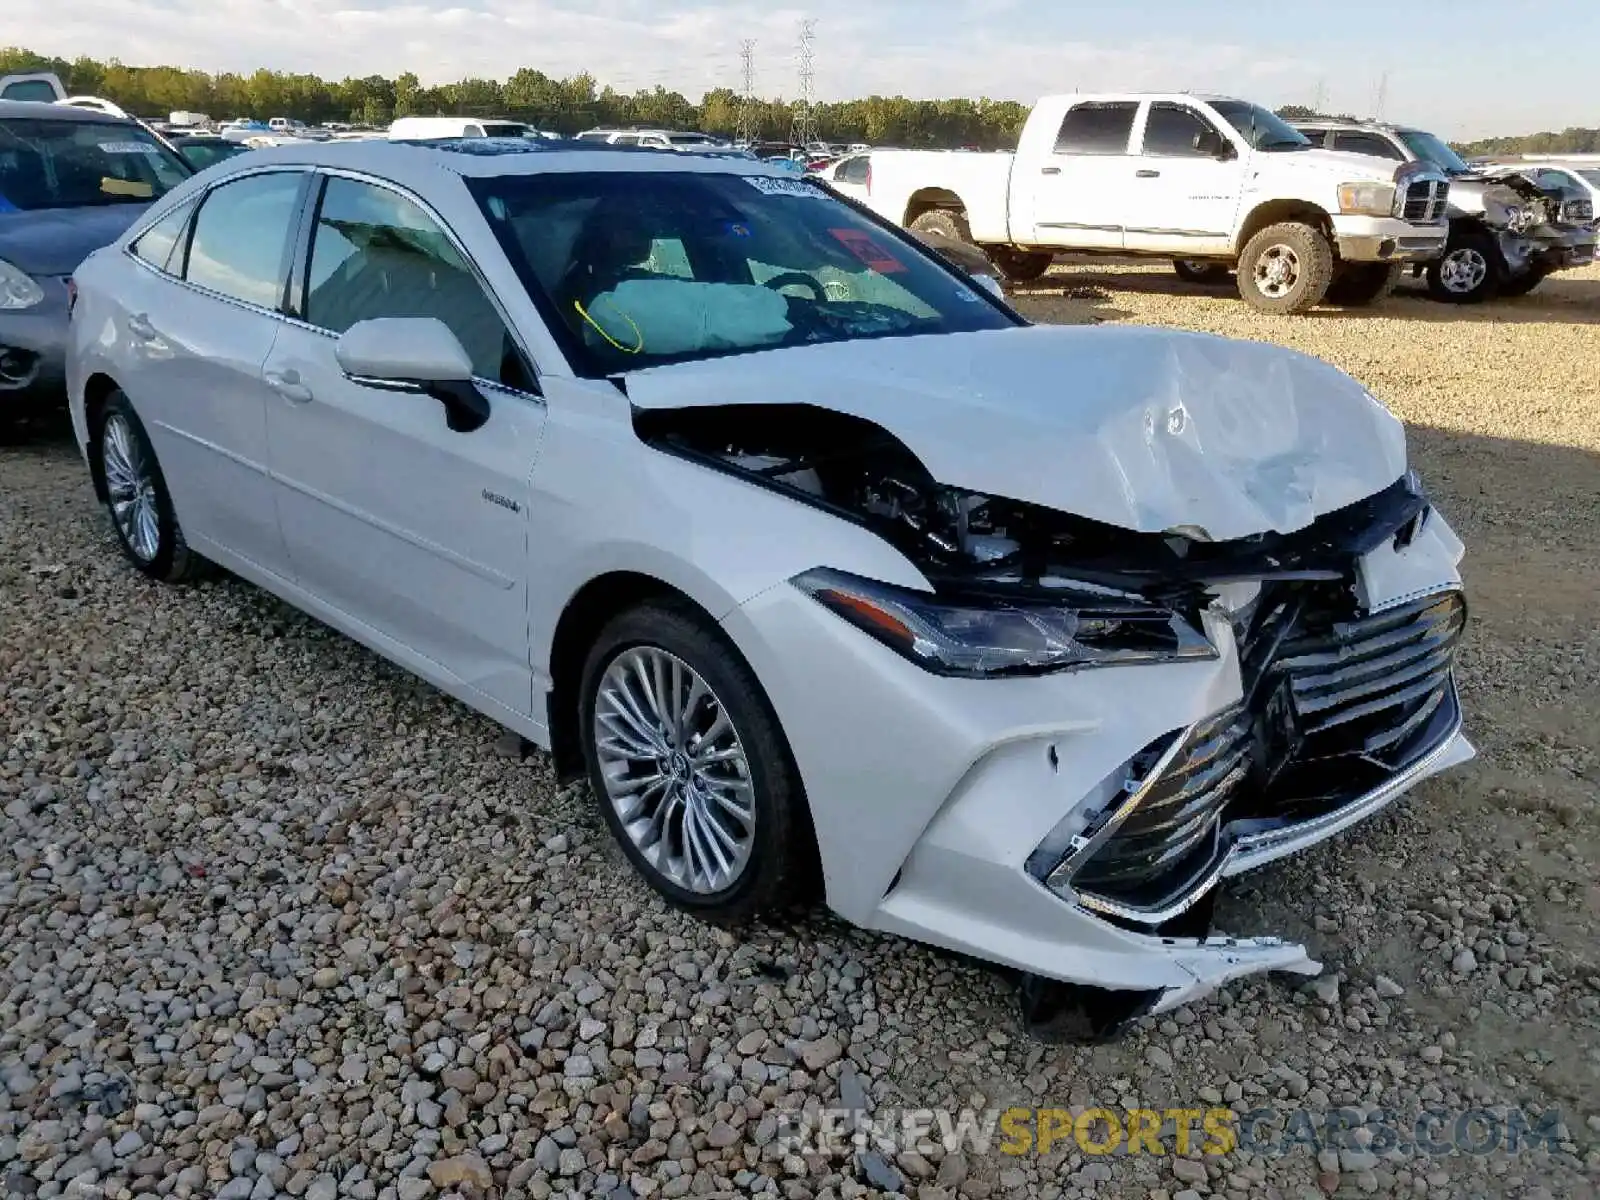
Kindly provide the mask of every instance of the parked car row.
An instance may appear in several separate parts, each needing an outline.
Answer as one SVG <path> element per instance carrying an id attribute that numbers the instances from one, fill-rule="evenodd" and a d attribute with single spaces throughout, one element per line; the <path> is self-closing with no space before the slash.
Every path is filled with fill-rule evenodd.
<path id="1" fill-rule="evenodd" d="M 1319 361 L 1278 347 L 1152 328 L 1032 328 L 1000 298 L 893 222 L 760 160 L 527 138 L 294 142 L 241 155 L 195 175 L 151 133 L 93 112 L 15 105 L 0 112 L 80 190 L 67 198 L 115 225 L 85 262 L 35 230 L 0 251 L 35 254 L 0 290 L 21 320 L 45 283 L 65 320 L 71 423 L 122 554 L 144 575 L 178 582 L 214 562 L 323 620 L 550 752 L 562 777 L 582 777 L 632 867 L 669 903 L 726 922 L 821 893 L 843 918 L 973 955 L 1021 973 L 1025 1015 L 1046 1036 L 1097 1036 L 1258 970 L 1317 971 L 1302 945 L 1210 936 L 1218 881 L 1320 842 L 1470 754 L 1451 671 L 1465 618 L 1455 537 L 1408 467 L 1402 426 L 1355 381 Z"/>
<path id="2" fill-rule="evenodd" d="M 1031 111 L 1014 154 L 880 151 L 842 159 L 825 172 L 831 184 L 893 222 L 980 246 L 1011 281 L 1040 277 L 1060 250 L 1169 258 L 1183 279 L 1225 283 L 1234 272 L 1243 299 L 1266 312 L 1301 313 L 1325 300 L 1351 306 L 1374 303 L 1390 292 L 1406 266 L 1427 275 L 1435 296 L 1460 303 L 1529 291 L 1551 272 L 1593 262 L 1596 238 L 1592 194 L 1556 172 L 1519 165 L 1475 170 L 1430 133 L 1393 126 L 1309 122 L 1295 128 L 1265 108 L 1234 98 L 1181 93 L 1046 96 Z"/>

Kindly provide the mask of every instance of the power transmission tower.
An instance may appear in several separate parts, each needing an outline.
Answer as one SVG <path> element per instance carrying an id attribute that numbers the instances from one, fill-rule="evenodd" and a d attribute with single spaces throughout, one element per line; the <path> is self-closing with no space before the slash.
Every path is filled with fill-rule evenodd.
<path id="1" fill-rule="evenodd" d="M 1313 112 L 1318 116 L 1325 115 L 1326 91 L 1326 82 L 1325 78 L 1319 78 L 1317 83 L 1312 106 Z"/>
<path id="2" fill-rule="evenodd" d="M 814 55 L 815 19 L 806 18 L 800 21 L 797 55 L 799 94 L 794 106 L 790 137 L 792 143 L 803 147 L 818 139 L 815 109 L 815 76 Z"/>
<path id="3" fill-rule="evenodd" d="M 743 144 L 751 144 L 757 139 L 759 132 L 754 92 L 754 55 L 756 43 L 754 39 L 744 39 L 740 45 L 742 76 L 742 92 L 736 127 L 736 140 Z"/>
<path id="4" fill-rule="evenodd" d="M 1386 102 L 1388 78 L 1388 73 L 1384 72 L 1380 77 L 1377 90 L 1376 101 L 1376 112 L 1375 116 L 1378 121 L 1383 121 Z"/>

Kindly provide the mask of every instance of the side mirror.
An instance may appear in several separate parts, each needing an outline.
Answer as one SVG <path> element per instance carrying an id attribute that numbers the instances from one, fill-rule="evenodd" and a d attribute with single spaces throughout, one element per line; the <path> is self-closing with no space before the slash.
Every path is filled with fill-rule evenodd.
<path id="1" fill-rule="evenodd" d="M 1008 302 L 1001 284 L 993 275 L 985 273 L 973 275 L 973 282 L 997 299 Z"/>
<path id="2" fill-rule="evenodd" d="M 438 318 L 376 318 L 357 322 L 338 338 L 334 357 L 347 375 L 358 382 L 416 388 L 438 399 L 445 406 L 447 425 L 454 432 L 469 432 L 482 426 L 491 414 L 488 401 L 473 383 L 472 361 L 454 333 Z"/>

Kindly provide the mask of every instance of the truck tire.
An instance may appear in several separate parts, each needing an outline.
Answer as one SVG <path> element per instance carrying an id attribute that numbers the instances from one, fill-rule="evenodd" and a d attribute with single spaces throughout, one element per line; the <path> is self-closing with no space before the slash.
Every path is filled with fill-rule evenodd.
<path id="1" fill-rule="evenodd" d="M 1008 281 L 1015 283 L 1025 283 L 1037 280 L 1053 265 L 1055 257 L 1053 253 L 1025 251 L 1006 246 L 987 247 L 986 252 L 989 259 Z"/>
<path id="2" fill-rule="evenodd" d="M 1261 312 L 1284 315 L 1300 313 L 1313 307 L 1324 299 L 1332 281 L 1334 266 L 1333 248 L 1322 232 L 1314 226 L 1301 222 L 1283 222 L 1263 228 L 1249 240 L 1240 256 L 1237 275 L 1240 294 L 1249 305 Z"/>
<path id="3" fill-rule="evenodd" d="M 1228 284 L 1231 272 L 1226 263 L 1177 259 L 1172 264 L 1176 274 L 1181 280 L 1193 284 L 1207 286 L 1219 286 Z"/>
<path id="4" fill-rule="evenodd" d="M 1443 255 L 1427 265 L 1427 278 L 1430 294 L 1436 299 L 1447 303 L 1466 304 L 1480 303 L 1498 296 L 1506 281 L 1503 260 L 1492 236 L 1481 226 L 1471 223 L 1453 224 Z"/>
<path id="5" fill-rule="evenodd" d="M 959 210 L 934 208 L 927 210 L 917 216 L 910 224 L 911 229 L 972 245 L 974 244 L 966 215 Z"/>
<path id="6" fill-rule="evenodd" d="M 1399 264 L 1369 263 L 1351 263 L 1339 265 L 1325 297 L 1329 303 L 1346 307 L 1360 307 L 1374 304 L 1388 296 L 1399 282 L 1403 267 Z"/>

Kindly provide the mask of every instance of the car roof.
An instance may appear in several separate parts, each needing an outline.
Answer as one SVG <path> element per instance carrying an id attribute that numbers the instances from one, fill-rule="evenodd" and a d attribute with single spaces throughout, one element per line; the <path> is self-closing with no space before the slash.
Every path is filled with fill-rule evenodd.
<path id="1" fill-rule="evenodd" d="M 0 100 L 0 119 L 11 118 L 44 118 L 95 123 L 112 123 L 126 125 L 134 125 L 139 123 L 129 118 L 118 117 L 100 110 L 52 102 Z"/>
<path id="2" fill-rule="evenodd" d="M 1298 129 L 1305 129 L 1385 132 L 1387 133 L 1424 132 L 1414 128 L 1390 123 L 1352 119 L 1322 118 L 1308 118 L 1289 121 L 1290 125 Z"/>
<path id="3" fill-rule="evenodd" d="M 263 148 L 254 152 L 251 167 L 272 164 L 337 167 L 383 175 L 389 172 L 413 174 L 420 169 L 431 168 L 464 177 L 478 177 L 584 171 L 728 173 L 769 176 L 777 173 L 757 160 L 688 151 L 666 153 L 648 149 L 565 140 L 473 137 L 426 140 L 373 140 L 318 142 Z"/>

